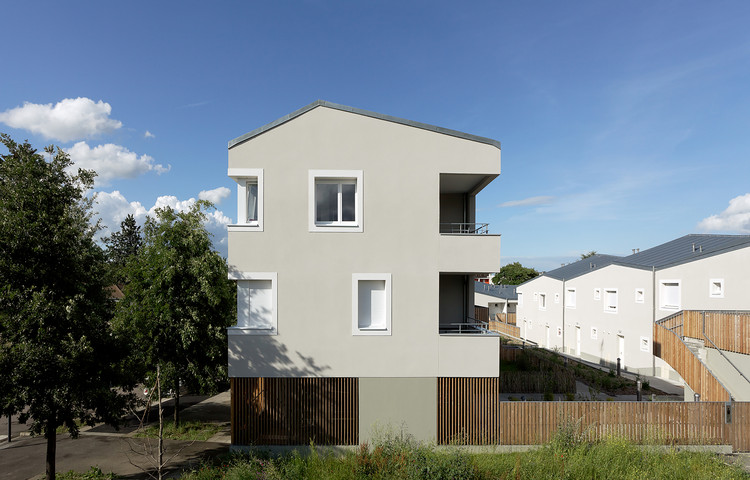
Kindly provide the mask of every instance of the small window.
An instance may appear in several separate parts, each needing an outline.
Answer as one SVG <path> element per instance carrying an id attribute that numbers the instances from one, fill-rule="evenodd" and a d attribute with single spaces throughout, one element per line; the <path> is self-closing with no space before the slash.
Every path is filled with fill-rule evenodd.
<path id="1" fill-rule="evenodd" d="M 645 299 L 645 290 L 642 288 L 636 288 L 635 291 L 635 303 L 644 303 Z"/>
<path id="2" fill-rule="evenodd" d="M 532 320 L 528 320 L 527 327 L 528 325 L 528 330 L 531 330 L 533 327 L 533 322 Z"/>
<path id="3" fill-rule="evenodd" d="M 715 298 L 724 298 L 724 279 L 711 279 L 709 282 L 709 293 L 710 297 Z"/>
<path id="4" fill-rule="evenodd" d="M 309 170 L 309 198 L 310 218 L 309 231 L 314 232 L 322 231 L 353 232 L 362 232 L 362 197 L 363 175 L 361 170 Z"/>
<path id="5" fill-rule="evenodd" d="M 562 327 L 557 327 L 557 337 L 562 337 Z"/>
<path id="6" fill-rule="evenodd" d="M 617 289 L 604 289 L 604 311 L 611 313 L 617 313 L 618 305 L 618 294 Z"/>
<path id="7" fill-rule="evenodd" d="M 533 298 L 534 302 L 538 302 L 538 293 L 536 292 L 533 293 Z"/>
<path id="8" fill-rule="evenodd" d="M 576 307 L 576 289 L 574 288 L 570 288 L 566 289 L 566 307 L 568 308 L 575 309 Z"/>
<path id="9" fill-rule="evenodd" d="M 519 292 L 517 294 L 517 303 L 518 307 L 523 307 L 523 293 Z"/>
<path id="10" fill-rule="evenodd" d="M 659 293 L 660 297 L 660 309 L 665 310 L 679 310 L 681 305 L 681 284 L 680 280 L 662 280 L 660 283 L 660 289 Z"/>
<path id="11" fill-rule="evenodd" d="M 598 328 L 596 327 L 591 327 L 591 339 L 596 340 L 598 337 Z"/>
<path id="12" fill-rule="evenodd" d="M 391 274 L 352 274 L 352 335 L 391 335 Z"/>
<path id="13" fill-rule="evenodd" d="M 649 338 L 647 337 L 640 337 L 640 350 L 644 352 L 649 352 L 650 344 Z"/>
<path id="14" fill-rule="evenodd" d="M 557 293 L 555 293 L 554 296 L 554 303 L 559 303 L 560 299 L 560 295 Z"/>
<path id="15" fill-rule="evenodd" d="M 228 175 L 238 183 L 238 199 L 237 208 L 238 220 L 237 224 L 228 226 L 230 230 L 241 231 L 263 231 L 263 169 L 229 169 Z"/>
<path id="16" fill-rule="evenodd" d="M 600 300 L 601 298 L 601 289 L 599 288 L 595 288 L 594 291 L 594 300 Z"/>
<path id="17" fill-rule="evenodd" d="M 228 334 L 233 335 L 243 334 L 258 335 L 277 335 L 277 304 L 276 273 L 230 273 L 229 278 L 237 281 L 237 325 L 228 328 Z"/>
<path id="18" fill-rule="evenodd" d="M 545 310 L 546 308 L 546 294 L 544 293 L 539 293 L 539 309 L 541 310 Z"/>

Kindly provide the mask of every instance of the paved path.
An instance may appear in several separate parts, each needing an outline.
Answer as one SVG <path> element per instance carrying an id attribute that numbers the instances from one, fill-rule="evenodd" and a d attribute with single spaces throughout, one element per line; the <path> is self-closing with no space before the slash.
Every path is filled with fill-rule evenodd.
<path id="1" fill-rule="evenodd" d="M 132 422 L 117 431 L 105 424 L 83 429 L 78 439 L 72 439 L 66 434 L 57 435 L 56 471 L 62 473 L 71 470 L 85 472 L 92 466 L 97 466 L 105 473 L 113 472 L 126 479 L 148 478 L 142 469 L 152 467 L 147 457 L 134 451 L 143 449 L 148 439 L 132 438 L 136 425 Z M 207 442 L 191 442 L 165 441 L 167 455 L 178 454 L 169 465 L 174 469 L 183 469 L 200 464 L 201 459 L 229 451 L 229 430 L 230 412 L 228 391 L 213 397 L 190 396 L 181 398 L 181 405 L 190 405 L 181 412 L 181 419 L 223 424 L 223 429 Z M 0 480 L 37 478 L 45 473 L 46 440 L 41 437 L 29 437 L 27 426 L 17 424 L 14 417 L 12 425 L 12 442 L 0 441 Z M 7 417 L 0 427 L 7 436 Z M 167 400 L 167 407 L 172 408 L 172 400 Z"/>

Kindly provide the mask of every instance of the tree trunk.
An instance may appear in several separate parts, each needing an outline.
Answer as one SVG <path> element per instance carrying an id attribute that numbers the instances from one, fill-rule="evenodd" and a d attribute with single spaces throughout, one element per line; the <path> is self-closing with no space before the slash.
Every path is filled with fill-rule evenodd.
<path id="1" fill-rule="evenodd" d="M 175 429 L 179 428 L 180 419 L 179 415 L 180 399 L 180 382 L 179 377 L 175 382 L 175 388 L 174 390 L 175 394 L 174 409 L 174 427 Z"/>
<path id="2" fill-rule="evenodd" d="M 158 441 L 158 451 L 157 474 L 158 480 L 162 480 L 163 456 L 164 451 L 163 440 L 163 412 L 161 396 L 161 387 L 160 364 L 157 362 L 157 378 L 156 383 L 157 387 L 158 407 L 159 426 Z"/>
<path id="3" fill-rule="evenodd" d="M 49 417 L 46 428 L 47 447 L 46 456 L 46 480 L 55 480 L 56 473 L 55 470 L 56 448 L 56 418 L 53 412 Z"/>

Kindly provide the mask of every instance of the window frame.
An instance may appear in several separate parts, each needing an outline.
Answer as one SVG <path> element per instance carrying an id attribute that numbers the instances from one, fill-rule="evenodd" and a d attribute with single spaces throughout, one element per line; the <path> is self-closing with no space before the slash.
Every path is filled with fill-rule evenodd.
<path id="1" fill-rule="evenodd" d="M 362 232 L 364 223 L 363 212 L 364 183 L 362 170 L 308 170 L 308 201 L 309 207 L 308 212 L 309 232 Z M 353 181 L 355 188 L 355 221 L 345 221 L 339 220 L 333 223 L 325 222 L 318 222 L 316 218 L 316 187 L 319 183 L 335 183 L 339 184 L 338 203 L 338 214 L 342 213 L 341 184 L 346 181 Z"/>
<path id="2" fill-rule="evenodd" d="M 390 273 L 356 273 L 352 275 L 352 336 L 390 336 L 392 323 L 392 285 Z M 385 328 L 359 328 L 359 281 L 385 281 Z"/>
<path id="3" fill-rule="evenodd" d="M 723 278 L 713 278 L 709 280 L 709 298 L 724 298 L 725 292 L 725 284 Z M 719 290 L 717 293 L 713 292 L 715 284 L 719 284 Z"/>
<path id="4" fill-rule="evenodd" d="M 660 310 L 671 311 L 679 311 L 681 308 L 681 279 L 659 279 L 659 306 Z M 677 305 L 665 305 L 665 293 L 664 291 L 667 284 L 676 284 L 678 291 L 678 301 Z"/>
<path id="5" fill-rule="evenodd" d="M 602 300 L 604 312 L 614 314 L 618 313 L 619 301 L 619 294 L 617 288 L 603 288 L 603 300 Z M 609 292 L 613 292 L 615 297 L 614 307 L 610 308 L 611 307 L 608 303 L 607 297 Z"/>
<path id="6" fill-rule="evenodd" d="M 643 288 L 635 288 L 634 293 L 634 299 L 635 303 L 640 304 L 646 303 L 645 302 L 645 289 Z"/>
<path id="7" fill-rule="evenodd" d="M 262 232 L 264 229 L 264 180 L 263 169 L 249 168 L 230 168 L 227 175 L 232 178 L 238 184 L 237 189 L 237 223 L 228 226 L 228 231 L 255 231 Z M 247 221 L 247 185 L 249 181 L 253 181 L 257 182 L 257 201 L 258 219 L 254 221 Z"/>
<path id="8" fill-rule="evenodd" d="M 547 307 L 547 296 L 545 292 L 539 292 L 538 295 L 538 306 L 539 310 L 545 311 Z"/>
<path id="9" fill-rule="evenodd" d="M 565 304 L 566 308 L 572 309 L 576 309 L 577 297 L 577 292 L 576 287 L 566 287 L 565 296 L 566 294 Z M 572 292 L 572 298 L 573 300 L 571 304 L 570 300 L 570 295 Z"/>
<path id="10" fill-rule="evenodd" d="M 272 309 L 271 328 L 263 328 L 248 326 L 240 326 L 236 324 L 227 328 L 227 335 L 250 335 L 273 336 L 278 335 L 278 274 L 275 272 L 242 272 L 230 271 L 228 279 L 237 281 L 237 303 L 236 305 L 239 323 L 240 300 L 241 302 L 239 281 L 251 281 L 255 280 L 266 281 L 271 280 Z"/>

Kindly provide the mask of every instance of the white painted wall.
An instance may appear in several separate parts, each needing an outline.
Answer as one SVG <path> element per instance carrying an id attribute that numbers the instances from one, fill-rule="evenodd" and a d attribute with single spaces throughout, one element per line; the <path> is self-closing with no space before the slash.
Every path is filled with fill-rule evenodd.
<path id="1" fill-rule="evenodd" d="M 562 328 L 562 282 L 547 276 L 540 276 L 518 287 L 516 291 L 522 295 L 522 302 L 519 298 L 517 310 L 517 325 L 520 329 L 521 336 L 543 347 L 547 347 L 546 337 L 546 328 L 549 327 L 552 332 L 550 336 L 551 348 L 562 348 L 562 337 L 557 337 L 557 327 Z M 544 309 L 540 308 L 540 298 L 542 294 L 546 295 L 546 305 Z M 554 301 L 557 294 L 558 302 Z"/>
<path id="2" fill-rule="evenodd" d="M 438 333 L 440 265 L 448 271 L 490 272 L 499 270 L 500 236 L 456 237 L 444 241 L 439 233 L 440 173 L 484 174 L 493 177 L 500 173 L 500 152 L 497 147 L 321 106 L 229 150 L 229 168 L 263 168 L 264 231 L 237 231 L 230 228 L 228 236 L 229 266 L 240 272 L 277 272 L 278 336 L 233 335 L 229 337 L 229 376 L 273 376 L 436 377 L 442 372 L 473 377 L 476 362 L 488 365 L 482 372 L 497 375 L 497 345 L 482 338 L 440 342 Z M 308 170 L 361 170 L 364 218 L 362 233 L 309 232 L 308 224 Z M 391 273 L 392 282 L 392 335 L 352 336 L 352 277 L 354 273 Z M 441 353 L 456 364 L 442 369 Z M 440 257 L 450 251 L 452 259 Z M 454 349 L 447 355 L 444 348 Z"/>

